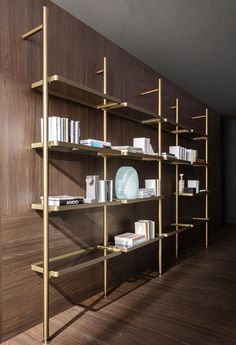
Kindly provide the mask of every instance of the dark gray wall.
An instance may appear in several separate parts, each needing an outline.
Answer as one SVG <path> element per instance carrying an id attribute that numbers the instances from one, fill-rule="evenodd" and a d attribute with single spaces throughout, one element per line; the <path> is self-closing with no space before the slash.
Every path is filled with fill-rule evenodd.
<path id="1" fill-rule="evenodd" d="M 226 223 L 236 223 L 236 119 L 224 119 L 222 122 L 222 155 L 223 159 L 222 163 L 223 189 L 223 221 Z"/>
<path id="2" fill-rule="evenodd" d="M 236 47 L 235 43 L 236 33 L 235 27 L 236 9 L 236 0 L 228 0 L 140 0 L 52 0 L 57 4 L 129 52 L 184 89 L 220 113 L 233 116 L 236 112 L 236 99 L 234 90 L 236 77 L 235 61 L 236 57 Z"/>

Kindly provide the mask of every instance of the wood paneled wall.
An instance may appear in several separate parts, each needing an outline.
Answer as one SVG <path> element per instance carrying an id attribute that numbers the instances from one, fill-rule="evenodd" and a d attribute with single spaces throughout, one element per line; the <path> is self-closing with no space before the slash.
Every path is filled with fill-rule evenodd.
<path id="1" fill-rule="evenodd" d="M 30 144 L 40 139 L 41 95 L 30 90 L 31 82 L 42 78 L 42 38 L 40 34 L 25 42 L 21 38 L 21 34 L 36 26 L 42 22 L 42 6 L 48 4 L 50 29 L 49 40 L 49 73 L 62 75 L 102 91 L 102 79 L 94 73 L 101 68 L 104 55 L 108 60 L 108 89 L 110 94 L 152 110 L 157 108 L 156 96 L 139 97 L 138 92 L 156 87 L 159 74 L 90 28 L 49 1 L 37 0 L 1 0 L 0 5 L 0 37 L 1 41 L 0 68 L 0 114 L 1 118 L 0 141 L 0 188 L 1 272 L 1 338 L 5 340 L 41 321 L 42 317 L 42 277 L 30 270 L 30 264 L 42 258 L 42 215 L 31 210 L 30 204 L 38 200 L 42 192 L 42 156 L 30 150 Z M 102 238 L 102 208 L 75 212 L 68 212 L 50 217 L 50 256 L 56 255 L 100 242 Z M 87 174 L 102 174 L 102 161 L 98 158 L 81 157 L 64 154 L 50 153 L 50 193 L 82 194 L 85 190 L 85 178 Z M 50 291 L 50 306 L 52 315 L 93 294 L 102 288 L 102 264 L 93 267 L 51 282 Z M 209 113 L 210 161 L 209 177 L 210 181 L 210 239 L 218 232 L 221 226 L 220 183 L 220 124 L 219 115 L 210 109 Z M 98 139 L 102 138 L 102 114 L 82 106 L 54 98 L 50 98 L 50 115 L 67 116 L 81 121 L 82 138 L 94 137 Z M 157 268 L 157 244 L 114 259 L 109 264 L 109 279 L 110 283 L 144 270 Z M 180 121 L 192 126 L 191 115 L 204 113 L 206 106 L 163 77 L 163 112 L 174 119 L 174 113 L 168 109 L 174 104 L 176 96 L 180 101 Z M 157 203 L 123 207 L 109 208 L 109 236 L 132 229 L 134 220 L 142 218 L 157 218 Z M 114 144 L 124 145 L 132 144 L 132 138 L 138 136 L 150 137 L 155 148 L 157 143 L 157 134 L 155 129 L 143 127 L 130 121 L 109 115 L 109 132 L 108 139 Z M 165 199 L 163 203 L 164 225 L 168 225 L 174 218 L 174 197 L 173 199 L 175 170 L 173 166 L 163 166 L 163 182 Z M 109 174 L 112 179 L 118 167 L 129 164 L 138 169 L 141 182 L 147 177 L 155 177 L 157 173 L 157 164 L 149 162 L 145 163 L 110 159 L 109 164 Z M 180 235 L 181 254 L 203 242 L 204 230 L 199 230 Z M 174 239 L 170 238 L 164 242 L 164 257 L 165 267 L 171 263 L 174 256 Z M 182 202 L 182 214 L 202 213 L 200 201 Z M 185 166 L 182 170 L 188 177 L 203 179 L 203 173 Z M 174 143 L 174 136 L 163 134 L 163 150 L 167 150 L 168 146 Z M 196 128 L 203 129 L 200 120 L 193 123 Z M 192 143 L 187 141 L 183 143 L 187 146 Z"/>

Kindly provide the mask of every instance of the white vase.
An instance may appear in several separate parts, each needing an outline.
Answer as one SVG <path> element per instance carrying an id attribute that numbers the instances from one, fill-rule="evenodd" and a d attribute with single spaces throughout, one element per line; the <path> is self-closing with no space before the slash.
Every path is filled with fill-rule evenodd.
<path id="1" fill-rule="evenodd" d="M 115 187 L 116 195 L 117 199 L 125 200 L 136 199 L 138 194 L 139 184 L 139 180 L 137 171 L 132 167 L 126 166 L 119 168 L 116 174 L 115 181 Z"/>

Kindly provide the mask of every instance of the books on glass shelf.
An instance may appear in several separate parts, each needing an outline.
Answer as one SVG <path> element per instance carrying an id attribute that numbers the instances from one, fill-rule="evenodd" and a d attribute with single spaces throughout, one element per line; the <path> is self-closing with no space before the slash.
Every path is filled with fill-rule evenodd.
<path id="1" fill-rule="evenodd" d="M 114 237 L 115 241 L 115 245 L 118 246 L 123 246 L 132 247 L 141 243 L 145 242 L 146 240 L 146 239 L 145 235 L 140 235 L 133 233 L 128 232 L 126 233 L 125 233 L 118 235 Z"/>
<path id="2" fill-rule="evenodd" d="M 138 190 L 138 194 L 137 198 L 141 198 L 140 199 L 144 198 L 155 197 L 155 189 L 151 188 L 141 188 Z"/>
<path id="3" fill-rule="evenodd" d="M 48 199 L 48 205 L 51 206 L 57 206 L 74 205 L 83 204 L 84 202 L 84 198 L 79 196 L 72 196 L 64 195 L 60 195 L 58 196 L 49 196 Z M 43 205 L 43 197 L 40 197 L 42 203 Z"/>
<path id="4" fill-rule="evenodd" d="M 149 220 L 140 220 L 136 222 L 135 223 L 135 233 L 139 235 L 145 235 L 145 239 L 148 240 L 154 239 L 155 237 L 155 221 Z"/>
<path id="5" fill-rule="evenodd" d="M 85 140 L 80 140 L 80 143 L 84 145 L 95 147 L 104 148 L 111 148 L 111 143 L 109 142 L 102 141 L 94 139 L 83 139 Z"/>
<path id="6" fill-rule="evenodd" d="M 69 120 L 68 118 L 63 118 L 55 116 L 52 116 L 48 118 L 48 140 L 51 141 L 55 141 L 68 142 L 78 144 L 80 143 L 80 121 Z M 41 142 L 43 142 L 43 118 L 41 118 Z"/>
<path id="7" fill-rule="evenodd" d="M 127 153 L 139 153 L 143 154 L 143 149 L 138 147 L 130 146 L 112 146 L 112 149 L 120 151 Z"/>
<path id="8" fill-rule="evenodd" d="M 190 149 L 184 148 L 186 147 L 176 146 L 170 146 L 169 149 L 169 154 L 175 155 L 174 156 L 174 157 L 180 160 L 183 160 L 191 162 L 192 164 L 197 161 L 198 151 L 196 150 Z"/>

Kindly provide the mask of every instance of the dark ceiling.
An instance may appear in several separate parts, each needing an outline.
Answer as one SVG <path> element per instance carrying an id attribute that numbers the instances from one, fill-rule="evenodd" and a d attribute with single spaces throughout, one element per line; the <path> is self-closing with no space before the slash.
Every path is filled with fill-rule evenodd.
<path id="1" fill-rule="evenodd" d="M 52 0 L 57 4 L 117 44 L 161 73 L 222 114 L 236 116 L 236 0 L 97 0 Z"/>

